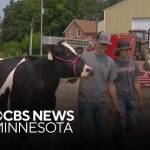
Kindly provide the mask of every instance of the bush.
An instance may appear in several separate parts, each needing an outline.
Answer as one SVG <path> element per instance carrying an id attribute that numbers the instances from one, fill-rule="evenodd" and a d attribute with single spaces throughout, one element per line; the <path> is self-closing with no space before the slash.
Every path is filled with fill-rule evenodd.
<path id="1" fill-rule="evenodd" d="M 2 47 L 2 51 L 4 55 L 4 56 L 9 57 L 10 56 L 14 56 L 21 55 L 22 54 L 21 47 L 19 46 L 21 46 L 19 42 L 13 41 L 12 42 L 6 43 L 4 43 Z"/>
<path id="2" fill-rule="evenodd" d="M 32 45 L 32 54 L 36 55 L 39 54 L 40 54 L 40 33 L 35 33 L 33 34 Z M 25 37 L 22 41 L 21 46 L 23 53 L 25 53 L 29 54 L 29 50 L 30 40 L 30 36 L 26 35 L 25 36 Z"/>

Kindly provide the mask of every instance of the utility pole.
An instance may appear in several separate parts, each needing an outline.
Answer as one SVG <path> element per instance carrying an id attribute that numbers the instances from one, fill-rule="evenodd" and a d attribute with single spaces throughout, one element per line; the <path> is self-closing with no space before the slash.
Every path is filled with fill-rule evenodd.
<path id="1" fill-rule="evenodd" d="M 30 25 L 31 30 L 30 33 L 30 40 L 29 53 L 30 57 L 32 54 L 32 48 L 33 34 L 34 27 L 33 22 L 33 17 Z"/>
<path id="2" fill-rule="evenodd" d="M 43 53 L 42 47 L 43 35 L 43 17 L 44 11 L 43 4 L 43 0 L 41 0 L 41 37 L 40 50 L 40 54 L 42 57 Z"/>

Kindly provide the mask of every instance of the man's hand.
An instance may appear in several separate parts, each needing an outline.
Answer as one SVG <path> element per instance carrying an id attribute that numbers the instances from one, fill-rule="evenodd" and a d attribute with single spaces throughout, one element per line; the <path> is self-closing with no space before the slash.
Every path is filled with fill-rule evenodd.
<path id="1" fill-rule="evenodd" d="M 112 113 L 112 108 L 109 104 L 107 108 L 107 113 L 110 114 Z"/>
<path id="2" fill-rule="evenodd" d="M 83 72 L 81 73 L 81 77 L 85 78 L 91 76 L 89 75 L 93 75 L 93 71 L 92 67 L 89 66 L 85 64 L 84 69 L 83 67 Z"/>
<path id="3" fill-rule="evenodd" d="M 117 118 L 120 119 L 124 117 L 126 115 L 121 111 L 117 98 L 115 85 L 113 81 L 109 81 L 108 84 L 108 93 L 110 97 L 111 101 L 112 100 L 114 107 L 115 110 L 117 114 Z"/>
<path id="4" fill-rule="evenodd" d="M 137 95 L 138 101 L 137 100 L 138 104 L 138 108 L 140 112 L 141 111 L 143 110 L 143 105 L 141 92 L 140 85 L 138 78 L 135 80 L 134 87 Z"/>
<path id="5" fill-rule="evenodd" d="M 140 101 L 138 103 L 138 110 L 141 112 L 143 109 L 143 103 L 144 102 Z"/>
<path id="6" fill-rule="evenodd" d="M 124 118 L 125 117 L 125 113 L 120 110 L 116 110 L 117 118 L 119 120 Z"/>

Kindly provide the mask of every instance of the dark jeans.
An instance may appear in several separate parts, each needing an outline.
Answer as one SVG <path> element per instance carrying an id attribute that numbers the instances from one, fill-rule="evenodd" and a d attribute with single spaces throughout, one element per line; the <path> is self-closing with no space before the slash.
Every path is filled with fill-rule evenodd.
<path id="1" fill-rule="evenodd" d="M 95 141 L 95 144 L 93 145 L 102 150 L 104 149 L 105 133 L 106 130 L 105 129 L 107 122 L 107 103 L 105 102 L 101 103 L 91 102 L 79 102 L 79 109 L 80 127 L 80 138 L 83 145 L 87 145 L 90 147 Z"/>
<path id="2" fill-rule="evenodd" d="M 125 117 L 122 119 L 118 120 L 116 125 L 117 129 L 117 145 L 119 150 L 126 150 L 128 149 L 127 134 L 127 133 L 131 131 L 135 128 L 136 124 L 136 100 L 121 100 L 119 103 L 120 107 L 122 111 L 123 112 L 125 113 Z"/>

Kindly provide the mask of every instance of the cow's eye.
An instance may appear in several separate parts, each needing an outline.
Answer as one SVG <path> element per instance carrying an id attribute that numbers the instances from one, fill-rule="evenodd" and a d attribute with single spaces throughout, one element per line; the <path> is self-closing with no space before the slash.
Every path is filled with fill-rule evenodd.
<path id="1" fill-rule="evenodd" d="M 65 50 L 64 53 L 65 57 L 69 58 L 72 57 L 72 53 L 68 50 Z"/>
<path id="2" fill-rule="evenodd" d="M 67 52 L 65 52 L 65 54 L 67 58 L 71 57 L 71 54 Z"/>

